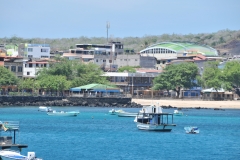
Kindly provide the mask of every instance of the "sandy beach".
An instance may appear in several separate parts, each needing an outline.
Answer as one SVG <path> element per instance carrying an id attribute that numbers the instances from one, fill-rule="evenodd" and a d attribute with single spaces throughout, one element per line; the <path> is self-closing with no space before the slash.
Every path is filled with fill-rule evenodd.
<path id="1" fill-rule="evenodd" d="M 167 106 L 169 105 L 173 107 L 184 108 L 182 107 L 187 108 L 197 107 L 206 108 L 214 108 L 231 109 L 240 109 L 240 101 L 232 100 L 234 101 L 211 101 L 193 100 L 160 100 L 142 99 L 132 99 L 132 103 L 133 102 L 143 105 L 148 105 L 160 103 L 158 104 L 162 105 Z"/>

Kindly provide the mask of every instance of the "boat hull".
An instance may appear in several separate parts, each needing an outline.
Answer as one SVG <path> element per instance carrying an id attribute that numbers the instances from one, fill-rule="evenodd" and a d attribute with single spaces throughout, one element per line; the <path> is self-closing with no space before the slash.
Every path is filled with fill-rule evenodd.
<path id="1" fill-rule="evenodd" d="M 163 124 L 157 125 L 151 124 L 137 123 L 137 128 L 141 130 L 157 131 L 165 132 L 169 132 L 177 125 L 173 124 Z"/>
<path id="2" fill-rule="evenodd" d="M 55 113 L 51 112 L 46 113 L 51 116 L 64 116 L 68 117 L 71 116 L 69 117 L 73 116 L 73 117 L 78 115 L 80 113 L 78 112 L 63 112 L 65 113 L 57 112 Z"/>
<path id="3" fill-rule="evenodd" d="M 138 113 L 134 113 L 124 112 L 119 112 L 118 115 L 120 117 L 136 117 Z"/>
<path id="4" fill-rule="evenodd" d="M 0 150 L 0 159 L 3 160 L 23 160 L 27 159 L 27 157 L 22 155 L 18 152 L 8 150 L 4 151 L 6 150 L 2 150 L 1 152 Z"/>

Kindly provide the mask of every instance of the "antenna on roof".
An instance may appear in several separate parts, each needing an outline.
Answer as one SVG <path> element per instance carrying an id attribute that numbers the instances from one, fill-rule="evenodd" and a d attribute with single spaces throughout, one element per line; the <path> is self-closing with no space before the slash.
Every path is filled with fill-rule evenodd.
<path id="1" fill-rule="evenodd" d="M 107 27 L 107 44 L 108 42 L 108 29 L 110 28 L 110 24 L 107 20 L 106 29 Z"/>

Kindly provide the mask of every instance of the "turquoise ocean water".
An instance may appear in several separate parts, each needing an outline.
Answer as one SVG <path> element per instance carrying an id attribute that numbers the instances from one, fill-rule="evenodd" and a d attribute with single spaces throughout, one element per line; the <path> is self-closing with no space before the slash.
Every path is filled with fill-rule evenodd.
<path id="1" fill-rule="evenodd" d="M 47 160 L 126 160 L 134 159 L 145 160 L 194 159 L 229 159 L 234 160 L 240 159 L 240 110 L 227 110 L 199 109 L 186 109 L 182 110 L 185 115 L 180 117 L 174 116 L 174 122 L 178 125 L 170 132 L 158 132 L 142 131 L 137 129 L 136 125 L 133 121 L 134 117 L 118 117 L 115 115 L 108 115 L 108 111 L 112 108 L 69 107 L 52 107 L 53 109 L 66 111 L 79 110 L 80 114 L 76 117 L 61 117 L 49 116 L 44 112 L 38 112 L 38 107 L 0 107 L 0 121 L 20 121 L 20 130 L 16 135 L 17 137 L 16 142 L 22 144 L 28 144 L 28 148 L 22 149 L 22 154 L 27 155 L 27 151 L 35 151 L 37 156 Z M 196 135 L 186 134 L 183 127 L 191 125 L 199 127 L 201 133 Z M 139 108 L 126 108 L 125 111 L 134 112 L 139 111 Z M 173 113 L 173 109 L 164 109 L 164 112 L 169 112 Z M 3 135 L 11 133 L 0 133 Z"/>

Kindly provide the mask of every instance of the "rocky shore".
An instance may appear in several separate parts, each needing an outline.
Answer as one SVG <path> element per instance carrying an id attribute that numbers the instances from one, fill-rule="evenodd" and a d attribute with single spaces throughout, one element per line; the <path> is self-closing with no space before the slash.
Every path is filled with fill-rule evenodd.
<path id="1" fill-rule="evenodd" d="M 125 108 L 140 108 L 143 106 L 141 105 L 131 101 L 131 98 L 112 98 L 104 97 L 100 98 L 92 97 L 88 98 L 78 97 L 50 97 L 40 96 L 36 97 L 32 96 L 0 96 L 0 106 L 71 106 L 100 107 L 104 107 Z"/>

